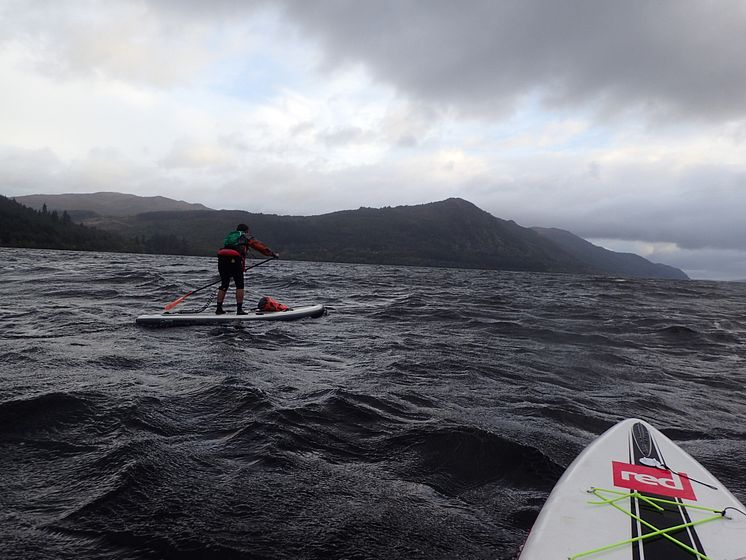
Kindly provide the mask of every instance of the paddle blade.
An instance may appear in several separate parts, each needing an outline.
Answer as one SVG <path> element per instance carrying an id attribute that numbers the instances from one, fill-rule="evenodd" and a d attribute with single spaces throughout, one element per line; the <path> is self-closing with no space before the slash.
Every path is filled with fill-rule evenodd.
<path id="1" fill-rule="evenodd" d="M 172 309 L 184 301 L 187 297 L 191 295 L 195 291 L 192 291 L 171 302 L 165 305 L 164 308 L 165 311 L 168 311 Z"/>

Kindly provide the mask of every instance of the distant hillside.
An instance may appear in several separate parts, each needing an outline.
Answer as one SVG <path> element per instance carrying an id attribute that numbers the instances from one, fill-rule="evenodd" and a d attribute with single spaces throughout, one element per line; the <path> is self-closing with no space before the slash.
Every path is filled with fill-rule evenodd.
<path id="1" fill-rule="evenodd" d="M 283 216 L 251 213 L 242 211 L 219 211 L 159 197 L 137 197 L 112 193 L 98 193 L 91 195 L 50 195 L 63 198 L 51 198 L 47 213 L 63 202 L 70 207 L 66 219 L 81 222 L 115 234 L 145 252 L 205 255 L 214 255 L 225 234 L 241 222 L 249 224 L 253 234 L 287 259 L 338 262 L 430 266 L 549 272 L 595 273 L 631 276 L 686 279 L 686 275 L 678 269 L 652 263 L 636 255 L 615 253 L 593 245 L 569 232 L 540 228 L 532 229 L 495 217 L 464 200 L 455 198 L 422 205 L 350 210 L 315 216 Z M 128 215 L 124 213 L 127 208 L 139 209 L 144 206 L 149 210 Z M 150 211 L 160 204 L 170 209 L 163 211 Z"/>
<path id="2" fill-rule="evenodd" d="M 129 235 L 150 235 L 159 231 L 187 237 L 197 252 L 210 255 L 215 253 L 225 233 L 241 221 L 249 224 L 254 234 L 287 259 L 380 264 L 391 264 L 559 272 L 589 272 L 587 268 L 564 251 L 531 230 L 493 216 L 464 200 L 450 199 L 445 201 L 420 205 L 378 209 L 365 208 L 307 217 L 254 214 L 240 211 L 154 212 L 115 220 L 100 226 Z"/>
<path id="3" fill-rule="evenodd" d="M 45 208 L 37 210 L 26 207 L 13 200 L 0 196 L 0 246 L 61 249 L 100 250 L 114 250 L 123 251 L 135 249 L 134 244 L 112 232 L 97 231 L 74 223 L 66 212 L 49 211 Z"/>
<path id="4" fill-rule="evenodd" d="M 308 217 L 256 214 L 238 211 L 172 212 L 148 213 L 121 219 L 102 225 L 130 235 L 149 235 L 161 230 L 189 238 L 195 252 L 213 255 L 225 232 L 240 222 L 248 222 L 254 234 L 288 259 L 327 261 L 559 272 L 595 273 L 646 277 L 687 278 L 683 271 L 662 265 L 656 265 L 636 255 L 622 255 L 595 246 L 573 235 L 584 247 L 598 251 L 584 254 L 575 246 L 541 233 L 498 218 L 461 199 L 449 199 L 444 201 L 420 205 L 378 209 L 364 208 Z"/>
<path id="5" fill-rule="evenodd" d="M 534 227 L 532 229 L 559 246 L 582 262 L 599 271 L 608 274 L 632 277 L 680 279 L 685 280 L 689 277 L 681 270 L 664 264 L 653 263 L 636 254 L 615 252 L 596 246 L 568 231 L 555 228 L 546 228 Z"/>
<path id="6" fill-rule="evenodd" d="M 206 206 L 179 201 L 159 196 L 147 197 L 111 192 L 98 192 L 86 194 L 59 194 L 49 195 L 41 194 L 15 197 L 16 201 L 33 209 L 41 210 L 45 204 L 49 211 L 57 210 L 58 212 L 67 211 L 75 221 L 86 221 L 89 225 L 99 216 L 129 216 L 145 212 L 160 211 L 210 210 Z"/>
<path id="7" fill-rule="evenodd" d="M 126 237 L 110 231 L 104 231 L 74 223 L 67 212 L 49 211 L 45 206 L 40 210 L 33 209 L 0 195 L 0 246 L 46 249 L 62 249 L 87 251 L 171 254 L 190 254 L 190 250 L 186 241 L 171 234 L 162 233 L 148 236 Z"/>

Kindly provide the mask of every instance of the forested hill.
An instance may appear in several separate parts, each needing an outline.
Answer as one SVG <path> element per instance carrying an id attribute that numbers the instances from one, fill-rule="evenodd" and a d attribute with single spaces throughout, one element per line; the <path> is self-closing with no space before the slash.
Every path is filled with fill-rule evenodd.
<path id="1" fill-rule="evenodd" d="M 610 274 L 625 276 L 634 276 L 677 279 L 688 279 L 687 275 L 681 270 L 671 266 L 651 262 L 641 256 L 631 253 L 619 253 L 594 245 L 570 232 L 562 229 L 533 227 L 534 231 L 545 237 L 572 254 L 578 259 L 595 268 Z"/>
<path id="2" fill-rule="evenodd" d="M 98 192 L 94 193 L 42 194 L 15 197 L 16 202 L 40 211 L 44 206 L 59 212 L 66 211 L 75 221 L 80 217 L 89 218 L 97 216 L 129 216 L 145 212 L 164 211 L 209 210 L 205 205 L 190 203 L 175 200 L 160 196 L 152 196 L 144 197 L 135 195 L 113 192 Z"/>
<path id="3" fill-rule="evenodd" d="M 151 235 L 160 231 L 188 238 L 196 252 L 209 255 L 214 254 L 226 233 L 242 221 L 250 225 L 253 234 L 287 259 L 341 262 L 564 272 L 590 272 L 589 268 L 532 230 L 495 217 L 460 198 L 420 205 L 378 209 L 364 208 L 315 216 L 283 216 L 232 211 L 154 212 L 110 221 L 110 228 L 128 235 Z"/>
<path id="4" fill-rule="evenodd" d="M 215 255 L 226 233 L 242 222 L 249 224 L 253 234 L 286 259 L 358 263 L 430 266 L 526 271 L 586 273 L 665 278 L 687 278 L 681 270 L 651 263 L 640 257 L 606 251 L 578 238 L 579 243 L 566 243 L 545 231 L 536 231 L 496 217 L 461 199 L 451 199 L 422 205 L 350 210 L 315 216 L 284 216 L 252 213 L 234 210 L 186 210 L 151 212 L 128 215 L 114 214 L 112 209 L 103 209 L 108 215 L 97 214 L 89 218 L 79 217 L 88 225 L 95 224 L 96 229 L 73 225 L 68 214 L 26 208 L 9 199 L 3 199 L 3 206 L 13 209 L 15 223 L 4 217 L 0 240 L 1 245 L 60 248 L 97 249 L 154 253 Z"/>
<path id="5" fill-rule="evenodd" d="M 44 204 L 40 210 L 29 208 L 13 200 L 0 195 L 0 246 L 15 247 L 96 251 L 150 253 L 172 253 L 191 254 L 189 243 L 172 235 L 127 236 L 74 223 L 67 212 L 49 211 Z"/>

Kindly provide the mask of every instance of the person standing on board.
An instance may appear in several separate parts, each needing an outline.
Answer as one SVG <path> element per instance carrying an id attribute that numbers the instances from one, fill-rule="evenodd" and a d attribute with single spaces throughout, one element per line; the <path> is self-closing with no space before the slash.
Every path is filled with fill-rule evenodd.
<path id="1" fill-rule="evenodd" d="M 218 251 L 218 269 L 222 283 L 218 289 L 216 315 L 226 314 L 222 307 L 231 279 L 233 279 L 236 291 L 237 315 L 243 315 L 248 314 L 243 310 L 244 290 L 244 272 L 246 268 L 246 258 L 248 249 L 251 248 L 268 257 L 279 258 L 279 256 L 258 240 L 248 234 L 249 227 L 242 223 L 237 226 L 235 231 L 230 232 L 225 238 L 223 248 Z"/>

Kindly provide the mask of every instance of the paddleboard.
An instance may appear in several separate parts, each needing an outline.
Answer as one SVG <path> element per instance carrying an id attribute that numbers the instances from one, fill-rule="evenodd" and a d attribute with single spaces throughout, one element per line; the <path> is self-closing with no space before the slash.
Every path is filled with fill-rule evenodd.
<path id="1" fill-rule="evenodd" d="M 233 313 L 218 315 L 208 313 L 190 314 L 168 313 L 137 316 L 135 324 L 147 326 L 207 325 L 218 324 L 240 324 L 255 321 L 290 321 L 308 317 L 316 318 L 322 316 L 325 312 L 325 307 L 320 304 L 315 305 L 293 308 L 285 311 L 275 312 L 263 312 L 255 311 L 249 312 L 245 315 L 237 315 Z"/>
<path id="2" fill-rule="evenodd" d="M 683 559 L 746 560 L 746 508 L 704 467 L 654 427 L 642 420 L 628 419 L 614 426 L 589 445 L 567 469 L 554 488 L 539 515 L 522 550 L 520 560 L 570 559 L 575 560 L 675 560 Z"/>

